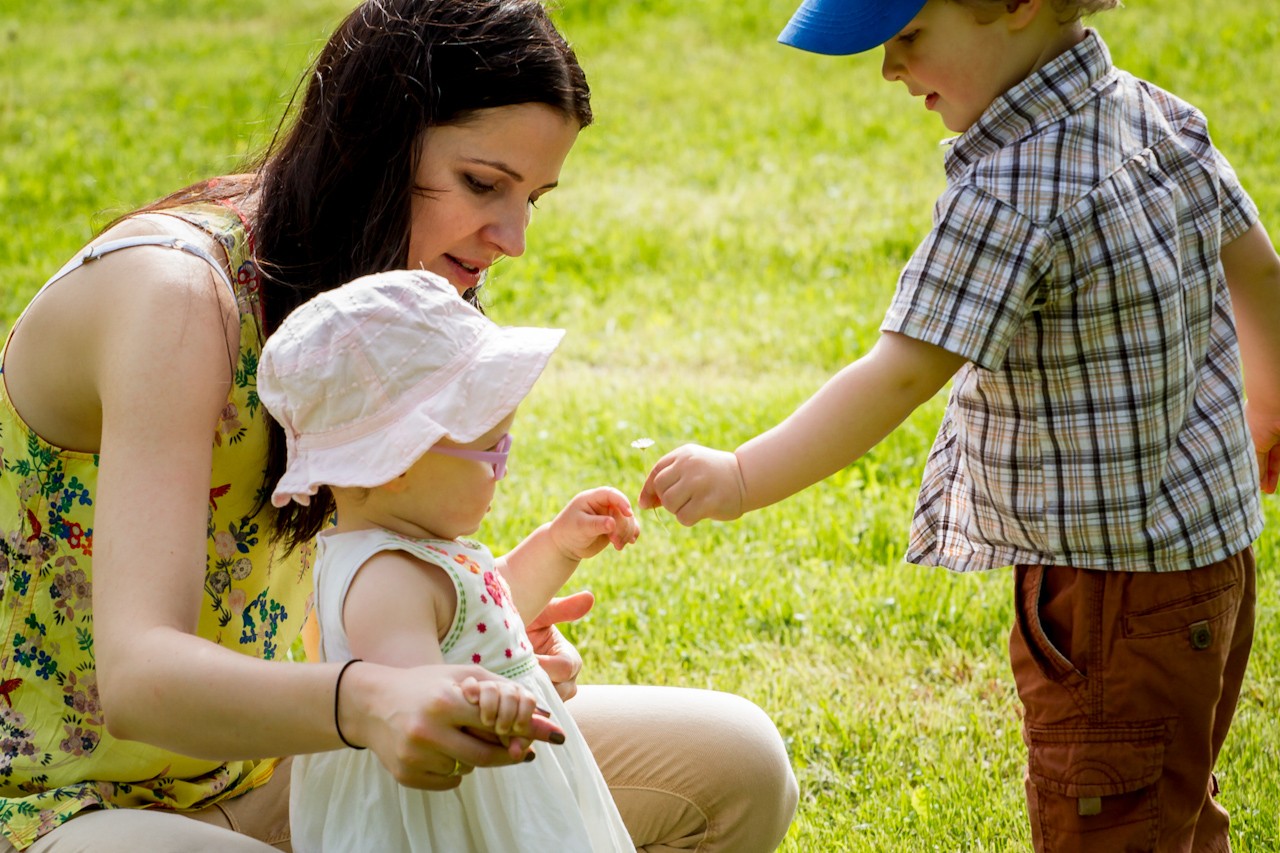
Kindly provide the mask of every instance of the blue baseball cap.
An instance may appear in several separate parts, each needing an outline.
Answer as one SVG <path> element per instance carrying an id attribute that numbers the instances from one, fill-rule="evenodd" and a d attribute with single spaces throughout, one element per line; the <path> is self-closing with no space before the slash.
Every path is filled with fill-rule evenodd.
<path id="1" fill-rule="evenodd" d="M 849 55 L 871 50 L 892 38 L 924 7 L 926 0 L 804 0 L 777 39 L 781 43 L 814 53 L 830 55 Z"/>

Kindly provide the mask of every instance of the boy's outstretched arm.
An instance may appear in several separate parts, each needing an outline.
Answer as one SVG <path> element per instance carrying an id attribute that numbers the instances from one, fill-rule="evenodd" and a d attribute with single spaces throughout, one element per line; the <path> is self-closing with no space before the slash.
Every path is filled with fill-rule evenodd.
<path id="1" fill-rule="evenodd" d="M 704 519 L 729 520 L 787 497 L 827 477 L 859 458 L 900 424 L 915 408 L 932 397 L 965 362 L 964 358 L 936 346 L 887 331 L 866 355 L 843 369 L 780 424 L 743 444 L 733 454 L 688 444 L 665 455 L 650 472 L 639 497 L 640 508 L 665 507 L 686 527 Z"/>
<path id="2" fill-rule="evenodd" d="M 1233 305 L 1233 310 L 1240 342 L 1246 392 L 1246 414 L 1257 454 L 1262 489 L 1270 494 L 1275 492 L 1280 474 L 1280 260 L 1263 226 L 1256 222 L 1247 232 L 1221 249 L 1221 257 Z"/>

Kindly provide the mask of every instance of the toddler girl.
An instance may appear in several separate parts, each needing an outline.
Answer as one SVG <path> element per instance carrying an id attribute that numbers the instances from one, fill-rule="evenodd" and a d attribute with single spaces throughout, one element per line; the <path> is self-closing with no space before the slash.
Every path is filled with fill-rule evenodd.
<path id="1" fill-rule="evenodd" d="M 367 276 L 316 297 L 288 316 L 264 347 L 257 377 L 259 397 L 287 434 L 288 464 L 271 498 L 278 507 L 329 488 L 337 508 L 336 526 L 320 534 L 314 572 L 322 657 L 352 665 L 364 660 L 405 667 L 433 664 L 472 667 L 458 687 L 522 764 L 474 770 L 465 760 L 466 742 L 479 733 L 459 727 L 453 775 L 444 791 L 402 787 L 364 746 L 296 757 L 292 769 L 291 818 L 295 851 L 579 851 L 587 852 L 635 850 L 584 739 L 532 652 L 520 614 L 538 613 L 578 566 L 611 543 L 619 550 L 637 539 L 639 530 L 626 497 L 610 488 L 588 489 L 501 559 L 465 536 L 475 533 L 506 470 L 514 414 L 564 334 L 556 329 L 498 327 L 460 297 L 454 287 L 431 273 L 400 271 Z M 550 746 L 534 753 L 530 745 L 535 727 L 559 724 Z M 333 711 L 342 732 L 341 677 Z"/>

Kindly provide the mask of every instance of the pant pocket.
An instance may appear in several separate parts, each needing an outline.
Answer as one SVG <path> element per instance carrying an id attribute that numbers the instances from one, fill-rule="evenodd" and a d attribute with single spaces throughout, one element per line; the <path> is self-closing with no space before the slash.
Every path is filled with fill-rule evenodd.
<path id="1" fill-rule="evenodd" d="M 1163 770 L 1165 749 L 1172 732 L 1172 721 L 1156 720 L 1128 725 L 1082 729 L 1027 726 L 1025 732 L 1028 748 L 1028 807 L 1038 850 L 1150 850 L 1155 843 L 1159 828 L 1159 783 Z"/>
<path id="2" fill-rule="evenodd" d="M 1215 633 L 1229 636 L 1241 599 L 1240 584 L 1231 584 L 1147 609 L 1127 614 L 1124 618 L 1124 635 L 1132 639 L 1166 636 L 1176 634 L 1186 634 L 1193 648 L 1202 649 L 1212 644 Z"/>
<path id="3" fill-rule="evenodd" d="M 1047 634 L 1041 612 L 1041 599 L 1044 569 L 1038 566 L 1019 567 L 1015 570 L 1014 624 L 1011 630 L 1009 645 L 1011 667 L 1018 693 L 1029 714 L 1035 709 L 1036 722 L 1088 715 L 1092 708 L 1089 696 L 1089 682 L 1062 650 L 1058 649 Z"/>

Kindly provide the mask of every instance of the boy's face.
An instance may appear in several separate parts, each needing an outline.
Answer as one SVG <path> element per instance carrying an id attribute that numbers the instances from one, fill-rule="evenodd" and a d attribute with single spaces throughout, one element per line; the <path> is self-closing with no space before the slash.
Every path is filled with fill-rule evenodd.
<path id="1" fill-rule="evenodd" d="M 970 128 L 995 99 L 1048 60 L 1049 41 L 1058 28 L 1054 20 L 1052 29 L 1036 22 L 1042 10 L 1052 16 L 1052 9 L 1041 10 L 1039 2 L 1015 4 L 1012 11 L 1002 11 L 989 23 L 980 23 L 970 8 L 951 0 L 928 0 L 917 16 L 884 45 L 883 75 L 889 82 L 902 81 L 912 95 L 924 97 L 926 109 L 938 112 L 948 130 L 961 133 Z"/>

